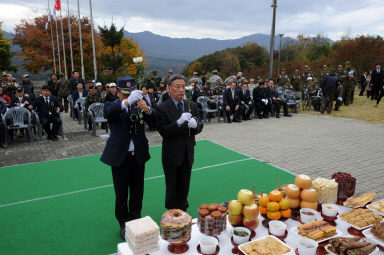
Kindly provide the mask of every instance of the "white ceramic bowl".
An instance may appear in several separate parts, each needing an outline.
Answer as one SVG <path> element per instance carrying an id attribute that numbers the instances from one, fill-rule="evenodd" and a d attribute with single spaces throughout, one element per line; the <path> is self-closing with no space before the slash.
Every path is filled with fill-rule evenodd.
<path id="1" fill-rule="evenodd" d="M 284 236 L 285 232 L 286 232 L 287 226 L 286 224 L 280 221 L 276 220 L 271 220 L 269 223 L 269 230 L 272 235 L 279 236 Z"/>
<path id="2" fill-rule="evenodd" d="M 217 248 L 218 242 L 219 241 L 215 238 L 211 236 L 205 236 L 201 238 L 199 242 L 200 246 L 200 249 L 203 254 L 215 254 Z"/>
<path id="3" fill-rule="evenodd" d="M 233 229 L 233 241 L 237 244 L 241 244 L 245 243 L 249 241 L 249 238 L 251 234 L 251 231 L 248 229 L 244 227 L 237 227 Z M 234 234 L 235 230 L 238 231 L 244 231 L 248 233 L 248 235 L 246 236 L 239 236 Z"/>
<path id="4" fill-rule="evenodd" d="M 318 214 L 316 213 L 318 212 L 312 209 L 307 208 L 303 208 L 301 209 L 300 210 L 300 216 L 301 222 L 303 222 L 305 224 L 313 221 L 316 220 Z"/>
<path id="5" fill-rule="evenodd" d="M 334 204 L 323 204 L 322 207 L 322 212 L 325 216 L 332 217 L 336 217 L 336 216 L 338 212 L 338 207 Z"/>
<path id="6" fill-rule="evenodd" d="M 316 255 L 318 244 L 317 242 L 311 239 L 307 238 L 299 238 L 297 242 L 298 247 L 298 251 L 300 255 Z"/>

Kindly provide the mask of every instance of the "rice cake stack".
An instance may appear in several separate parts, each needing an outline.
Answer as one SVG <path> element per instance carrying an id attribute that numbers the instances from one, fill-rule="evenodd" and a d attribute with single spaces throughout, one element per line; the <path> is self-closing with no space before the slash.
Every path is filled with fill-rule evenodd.
<path id="1" fill-rule="evenodd" d="M 128 245 L 134 255 L 142 255 L 152 253 L 160 250 L 159 241 L 159 234 L 160 234 L 158 225 L 148 216 L 135 220 L 130 221 L 125 223 L 125 238 Z"/>

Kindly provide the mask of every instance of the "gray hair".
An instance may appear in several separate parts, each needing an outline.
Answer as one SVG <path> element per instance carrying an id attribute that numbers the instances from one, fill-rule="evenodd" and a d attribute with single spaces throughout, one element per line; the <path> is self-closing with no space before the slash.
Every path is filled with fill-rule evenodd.
<path id="1" fill-rule="evenodd" d="M 168 81 L 168 84 L 166 85 L 171 86 L 173 81 L 180 79 L 184 80 L 185 82 L 186 80 L 184 76 L 179 74 L 174 74 L 176 75 L 172 75 Z"/>

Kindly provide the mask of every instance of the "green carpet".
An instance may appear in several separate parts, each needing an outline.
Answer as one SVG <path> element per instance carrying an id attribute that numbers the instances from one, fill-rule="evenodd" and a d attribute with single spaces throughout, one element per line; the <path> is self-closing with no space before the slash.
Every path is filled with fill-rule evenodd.
<path id="1" fill-rule="evenodd" d="M 116 252 L 117 244 L 121 242 L 118 231 L 118 225 L 114 217 L 114 195 L 110 168 L 99 161 L 100 155 L 90 156 L 0 168 L 0 254 L 110 254 Z M 195 154 L 189 199 L 190 205 L 189 212 L 193 217 L 197 217 L 197 207 L 203 203 L 218 203 L 236 198 L 237 191 L 242 188 L 252 189 L 252 185 L 256 185 L 256 191 L 269 191 L 277 186 L 278 177 L 282 183 L 293 182 L 294 178 L 292 174 L 225 148 L 209 141 L 199 141 L 195 149 Z M 149 215 L 158 222 L 164 210 L 165 186 L 161 162 L 161 147 L 157 146 L 150 149 L 151 159 L 146 165 L 144 201 L 142 215 Z M 85 189 L 92 189 L 80 192 L 73 192 Z M 15 203 L 28 200 L 34 200 L 29 202 Z M 46 199 L 36 200 L 43 197 L 51 197 Z"/>

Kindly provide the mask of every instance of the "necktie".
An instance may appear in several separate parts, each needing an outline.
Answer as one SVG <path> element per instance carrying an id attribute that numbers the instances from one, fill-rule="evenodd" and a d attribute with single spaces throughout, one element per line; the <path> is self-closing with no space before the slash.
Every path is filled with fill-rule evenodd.
<path id="1" fill-rule="evenodd" d="M 380 73 L 380 69 L 377 69 L 377 73 Z"/>
<path id="2" fill-rule="evenodd" d="M 48 106 L 49 105 L 48 98 L 49 97 L 45 97 L 45 102 Z"/>
<path id="3" fill-rule="evenodd" d="M 148 95 L 146 95 L 146 99 L 149 105 L 150 107 L 151 105 L 151 101 Z"/>
<path id="4" fill-rule="evenodd" d="M 178 111 L 182 114 L 184 112 L 183 105 L 180 101 L 177 105 Z"/>
<path id="5" fill-rule="evenodd" d="M 234 101 L 234 90 L 232 90 L 232 98 Z"/>

